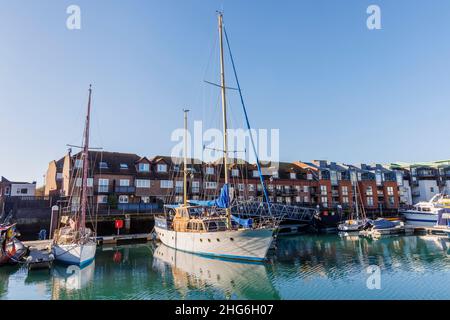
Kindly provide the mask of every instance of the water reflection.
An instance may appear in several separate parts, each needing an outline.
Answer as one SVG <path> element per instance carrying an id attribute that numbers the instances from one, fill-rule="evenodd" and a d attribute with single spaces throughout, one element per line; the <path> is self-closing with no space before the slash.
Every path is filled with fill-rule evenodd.
<path id="1" fill-rule="evenodd" d="M 223 292 L 225 298 L 246 299 L 278 299 L 280 298 L 269 279 L 265 265 L 261 263 L 249 263 L 238 261 L 230 261 L 200 256 L 175 250 L 164 245 L 160 244 L 154 252 L 154 269 L 162 273 L 170 272 L 173 277 L 175 287 L 185 296 L 187 290 L 194 288 L 207 291 L 210 286 Z"/>
<path id="2" fill-rule="evenodd" d="M 450 298 L 450 243 L 448 239 L 431 236 L 386 237 L 376 240 L 354 236 L 341 237 L 336 235 L 305 235 L 295 237 L 279 238 L 276 251 L 270 253 L 268 261 L 263 264 L 247 263 L 214 259 L 177 251 L 162 245 L 157 246 L 152 243 L 133 245 L 102 247 L 98 249 L 95 262 L 82 269 L 55 265 L 52 270 L 30 271 L 22 266 L 5 266 L 0 269 L 0 299 L 437 299 Z M 382 273 L 382 290 L 368 290 L 366 286 L 367 273 L 365 268 L 373 264 L 380 266 Z"/>

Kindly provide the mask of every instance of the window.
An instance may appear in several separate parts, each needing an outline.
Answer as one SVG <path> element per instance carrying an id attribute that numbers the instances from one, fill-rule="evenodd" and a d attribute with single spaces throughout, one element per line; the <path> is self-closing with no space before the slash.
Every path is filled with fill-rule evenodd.
<path id="1" fill-rule="evenodd" d="M 279 172 L 278 171 L 274 171 L 272 174 L 272 177 L 275 178 L 279 178 Z"/>
<path id="2" fill-rule="evenodd" d="M 150 180 L 140 179 L 136 179 L 135 184 L 137 189 L 138 188 L 150 188 Z"/>
<path id="3" fill-rule="evenodd" d="M 373 197 L 367 197 L 367 205 L 369 206 L 373 206 L 374 204 Z"/>
<path id="4" fill-rule="evenodd" d="M 312 180 L 313 179 L 313 175 L 311 173 L 307 173 L 307 180 Z"/>
<path id="5" fill-rule="evenodd" d="M 99 195 L 97 198 L 97 203 L 102 204 L 106 204 L 108 201 L 108 197 L 104 195 Z"/>
<path id="6" fill-rule="evenodd" d="M 83 160 L 79 159 L 76 159 L 75 162 L 75 168 L 82 168 L 83 166 Z"/>
<path id="7" fill-rule="evenodd" d="M 238 185 L 238 190 L 240 191 L 244 191 L 244 184 L 240 183 Z"/>
<path id="8" fill-rule="evenodd" d="M 328 206 L 328 198 L 326 197 L 321 197 L 321 202 L 325 208 L 326 207 Z"/>
<path id="9" fill-rule="evenodd" d="M 101 161 L 103 162 L 99 162 L 99 168 L 102 169 L 107 169 L 108 167 L 108 166 L 107 162 L 105 162 Z"/>
<path id="10" fill-rule="evenodd" d="M 391 195 L 388 199 L 390 205 L 394 205 L 395 203 L 395 198 L 392 196 Z"/>
<path id="11" fill-rule="evenodd" d="M 259 177 L 259 173 L 258 170 L 253 170 L 253 177 Z"/>
<path id="12" fill-rule="evenodd" d="M 119 184 L 119 186 L 124 187 L 128 187 L 130 184 L 130 180 L 128 179 L 120 179 Z"/>
<path id="13" fill-rule="evenodd" d="M 342 186 L 341 191 L 342 191 L 342 195 L 347 196 L 348 194 L 348 187 L 346 186 Z"/>
<path id="14" fill-rule="evenodd" d="M 371 196 L 373 195 L 373 191 L 372 186 L 367 186 L 366 189 L 366 195 Z"/>
<path id="15" fill-rule="evenodd" d="M 63 174 L 61 173 L 57 173 L 56 175 L 56 179 L 59 180 L 63 179 Z"/>
<path id="16" fill-rule="evenodd" d="M 309 193 L 309 186 L 303 186 L 303 192 L 305 193 Z"/>
<path id="17" fill-rule="evenodd" d="M 120 165 L 120 169 L 124 170 L 128 169 L 128 164 L 122 163 Z"/>
<path id="18" fill-rule="evenodd" d="M 286 203 L 289 204 L 291 203 L 291 198 L 290 197 L 286 197 L 285 200 Z"/>
<path id="19" fill-rule="evenodd" d="M 200 182 L 198 181 L 192 181 L 192 192 L 194 192 L 198 193 L 200 190 Z"/>
<path id="20" fill-rule="evenodd" d="M 326 185 L 322 185 L 320 186 L 321 194 L 323 195 L 327 195 L 327 187 Z"/>
<path id="21" fill-rule="evenodd" d="M 299 203 L 301 202 L 301 197 L 300 196 L 296 196 L 295 199 L 296 202 Z"/>
<path id="22" fill-rule="evenodd" d="M 76 187 L 81 187 L 82 185 L 82 178 L 77 178 L 75 184 L 76 182 Z M 92 187 L 93 185 L 93 178 L 88 178 L 87 181 L 87 187 Z"/>
<path id="23" fill-rule="evenodd" d="M 433 193 L 434 193 L 434 187 L 430 187 L 430 192 Z"/>
<path id="24" fill-rule="evenodd" d="M 216 189 L 217 187 L 217 183 L 215 182 L 204 182 L 204 185 L 205 189 Z"/>
<path id="25" fill-rule="evenodd" d="M 182 203 L 184 201 L 183 196 L 175 196 L 175 203 Z"/>
<path id="26" fill-rule="evenodd" d="M 332 183 L 333 184 L 337 184 L 338 182 L 337 174 L 336 171 L 331 171 L 330 174 L 330 179 Z"/>
<path id="27" fill-rule="evenodd" d="M 150 203 L 150 197 L 146 196 L 142 196 L 144 197 L 141 197 L 141 202 L 146 203 Z"/>
<path id="28" fill-rule="evenodd" d="M 167 165 L 165 164 L 158 164 L 157 167 L 157 172 L 167 172 Z"/>
<path id="29" fill-rule="evenodd" d="M 277 197 L 277 201 L 278 203 L 282 203 L 282 197 Z"/>
<path id="30" fill-rule="evenodd" d="M 349 202 L 349 197 L 348 196 L 344 196 L 342 199 L 342 201 L 344 204 L 348 204 Z"/>
<path id="31" fill-rule="evenodd" d="M 206 175 L 214 175 L 214 168 L 212 167 L 206 167 L 205 171 Z"/>
<path id="32" fill-rule="evenodd" d="M 99 179 L 98 182 L 98 192 L 108 192 L 109 188 L 109 179 Z"/>
<path id="33" fill-rule="evenodd" d="M 22 189 L 18 189 L 17 192 L 21 194 L 28 194 L 28 189 L 26 188 L 20 188 Z"/>
<path id="34" fill-rule="evenodd" d="M 128 195 L 120 195 L 119 198 L 119 203 L 128 203 Z"/>
<path id="35" fill-rule="evenodd" d="M 232 169 L 231 172 L 232 177 L 238 177 L 239 175 L 239 170 L 237 169 Z"/>
<path id="36" fill-rule="evenodd" d="M 177 180 L 175 184 L 177 188 L 180 187 L 182 188 L 184 184 L 183 181 L 179 180 L 178 182 Z"/>
<path id="37" fill-rule="evenodd" d="M 387 187 L 387 192 L 389 196 L 393 196 L 394 194 L 394 192 L 393 187 Z"/>
<path id="38" fill-rule="evenodd" d="M 138 171 L 141 172 L 148 172 L 150 171 L 150 167 L 148 163 L 139 163 L 138 166 Z"/>
<path id="39" fill-rule="evenodd" d="M 11 188 L 7 187 L 5 189 L 5 195 L 10 195 L 10 189 Z"/>
<path id="40" fill-rule="evenodd" d="M 253 192 L 255 188 L 255 185 L 251 184 L 249 184 L 248 187 L 248 191 Z"/>
<path id="41" fill-rule="evenodd" d="M 292 172 L 290 174 L 290 179 L 296 179 L 296 173 Z"/>
<path id="42" fill-rule="evenodd" d="M 163 189 L 168 189 L 173 188 L 173 181 L 171 180 L 160 180 L 160 188 Z"/>

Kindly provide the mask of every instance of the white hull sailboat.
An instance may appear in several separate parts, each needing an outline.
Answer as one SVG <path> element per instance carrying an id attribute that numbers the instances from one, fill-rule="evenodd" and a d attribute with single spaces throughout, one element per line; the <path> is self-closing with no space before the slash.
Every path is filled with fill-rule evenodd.
<path id="1" fill-rule="evenodd" d="M 233 223 L 236 218 L 232 216 L 229 201 L 229 172 L 228 160 L 227 119 L 225 74 L 223 50 L 223 17 L 220 12 L 218 16 L 220 52 L 221 85 L 223 128 L 223 156 L 224 182 L 219 199 L 211 203 L 199 201 L 187 201 L 187 139 L 186 135 L 187 127 L 187 114 L 188 110 L 184 110 L 185 143 L 184 150 L 184 204 L 176 206 L 171 206 L 164 216 L 155 218 L 155 228 L 156 234 L 160 241 L 169 247 L 186 252 L 203 255 L 234 259 L 254 260 L 259 261 L 264 260 L 271 245 L 275 228 L 275 224 L 253 223 L 249 224 Z M 260 173 L 261 184 L 265 190 L 264 181 Z M 258 171 L 261 172 L 257 156 Z M 269 200 L 265 191 L 266 201 Z"/>
<path id="2" fill-rule="evenodd" d="M 92 89 L 90 87 L 83 143 L 83 150 L 81 159 L 82 163 L 81 184 L 81 193 L 79 197 L 74 196 L 74 190 L 69 203 L 75 207 L 69 206 L 66 211 L 68 215 L 64 217 L 65 222 L 65 226 L 61 227 L 55 231 L 53 241 L 52 250 L 55 260 L 67 264 L 73 264 L 81 266 L 85 266 L 94 260 L 96 251 L 96 243 L 93 239 L 92 231 L 86 227 L 86 216 L 88 209 L 88 195 L 87 184 L 89 172 L 89 137 L 90 115 Z M 80 205 L 72 200 L 80 199 Z"/>

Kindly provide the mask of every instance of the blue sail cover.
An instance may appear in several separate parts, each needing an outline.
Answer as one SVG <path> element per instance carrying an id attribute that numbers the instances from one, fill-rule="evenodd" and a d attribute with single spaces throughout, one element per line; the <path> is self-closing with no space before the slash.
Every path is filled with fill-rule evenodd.
<path id="1" fill-rule="evenodd" d="M 232 216 L 232 221 L 236 222 L 236 223 L 245 228 L 251 228 L 253 224 L 253 219 L 249 218 L 248 219 L 244 219 L 237 217 L 233 215 Z"/>
<path id="2" fill-rule="evenodd" d="M 213 206 L 221 208 L 227 208 L 229 205 L 229 189 L 228 184 L 224 184 L 222 188 L 221 189 L 220 195 L 218 199 L 208 201 L 194 200 L 189 200 L 189 203 L 196 205 L 212 207 Z"/>

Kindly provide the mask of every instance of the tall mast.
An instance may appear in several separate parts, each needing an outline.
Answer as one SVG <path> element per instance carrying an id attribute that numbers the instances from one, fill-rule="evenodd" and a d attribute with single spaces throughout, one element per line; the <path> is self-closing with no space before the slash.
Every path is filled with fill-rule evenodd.
<path id="1" fill-rule="evenodd" d="M 358 198 L 357 188 L 358 180 L 358 176 L 355 170 L 355 174 L 356 180 L 354 182 L 354 188 L 355 198 L 356 214 L 356 219 L 359 220 L 359 215 Z"/>
<path id="2" fill-rule="evenodd" d="M 88 156 L 89 152 L 89 139 L 90 119 L 91 103 L 92 87 L 90 84 L 89 89 L 89 94 L 86 119 L 84 137 L 82 157 L 83 163 L 82 161 L 83 167 L 82 187 L 81 208 L 81 217 L 79 225 L 79 229 L 83 235 L 85 230 L 86 216 L 88 198 L 87 191 L 87 185 L 89 166 L 89 160 Z"/>
<path id="3" fill-rule="evenodd" d="M 220 50 L 220 58 L 221 80 L 221 90 L 222 102 L 223 124 L 223 144 L 224 150 L 223 149 L 224 158 L 223 156 L 224 162 L 225 180 L 225 184 L 228 184 L 228 158 L 227 160 L 228 151 L 227 118 L 226 96 L 225 75 L 224 61 L 223 38 L 223 15 L 220 11 L 218 14 L 218 18 Z M 231 213 L 230 208 L 226 207 L 226 212 L 228 225 L 231 226 Z"/>
<path id="4" fill-rule="evenodd" d="M 189 111 L 190 110 L 184 109 L 183 108 L 184 116 L 184 168 L 183 170 L 184 174 L 183 189 L 184 199 L 184 204 L 186 207 L 187 203 L 187 149 L 188 145 L 187 140 L 187 130 L 188 122 L 187 115 Z"/>

